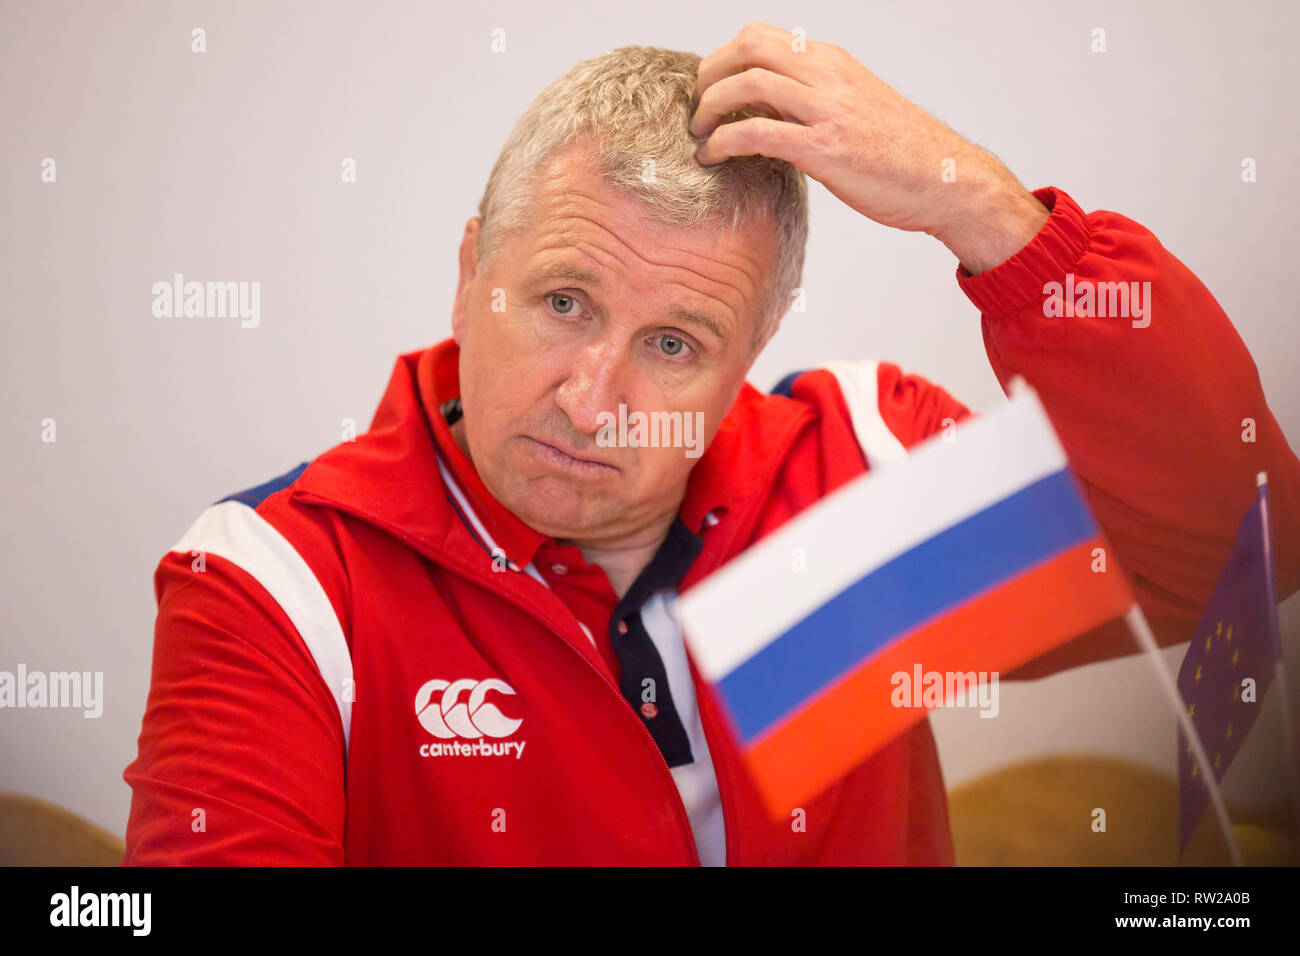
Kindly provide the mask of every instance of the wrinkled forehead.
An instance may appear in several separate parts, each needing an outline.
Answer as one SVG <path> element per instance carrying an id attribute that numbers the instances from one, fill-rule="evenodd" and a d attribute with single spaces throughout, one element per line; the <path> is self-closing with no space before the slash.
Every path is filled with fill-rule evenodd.
<path id="1" fill-rule="evenodd" d="M 629 185 L 616 181 L 630 175 L 643 181 L 651 180 L 660 175 L 652 159 L 622 156 L 617 164 L 619 172 L 618 178 L 602 169 L 595 145 L 591 140 L 578 140 L 554 152 L 537 167 L 531 205 L 541 214 L 559 207 L 576 192 L 610 205 L 624 207 L 649 229 L 659 229 L 667 233 L 690 231 L 717 238 L 749 232 L 748 239 L 771 237 L 775 245 L 774 216 L 751 212 L 747 223 L 743 212 L 719 211 L 714 218 L 707 221 L 696 216 L 696 210 L 684 196 L 666 199 L 673 191 L 667 188 L 655 190 L 660 198 L 654 203 L 639 193 L 640 183 Z"/>
<path id="2" fill-rule="evenodd" d="M 571 149 L 542 165 L 543 173 L 530 201 L 530 210 L 515 237 L 517 261 L 522 267 L 552 266 L 588 278 L 602 266 L 653 280 L 680 283 L 686 287 L 688 296 L 715 300 L 725 313 L 733 331 L 757 326 L 776 267 L 777 241 L 774 225 L 768 217 L 734 225 L 715 221 L 688 223 L 666 222 L 642 197 L 605 179 L 589 151 Z"/>

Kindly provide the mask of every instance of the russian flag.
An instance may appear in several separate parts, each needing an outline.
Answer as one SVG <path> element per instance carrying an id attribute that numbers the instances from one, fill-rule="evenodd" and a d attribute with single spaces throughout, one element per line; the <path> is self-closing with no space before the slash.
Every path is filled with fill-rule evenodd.
<path id="1" fill-rule="evenodd" d="M 809 508 L 682 595 L 677 607 L 690 652 L 702 676 L 709 682 L 774 818 L 786 816 L 926 715 L 928 709 L 898 693 L 899 675 L 1005 673 L 1127 611 L 1135 600 L 1067 465 L 1066 456 L 1033 389 L 1020 384 L 1004 407 L 916 446 L 906 459 L 860 477 Z"/>

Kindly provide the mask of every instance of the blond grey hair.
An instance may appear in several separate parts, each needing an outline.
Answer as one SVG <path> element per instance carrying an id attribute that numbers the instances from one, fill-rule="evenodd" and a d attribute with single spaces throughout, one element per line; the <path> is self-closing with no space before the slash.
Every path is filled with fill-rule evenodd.
<path id="1" fill-rule="evenodd" d="M 696 105 L 695 88 L 700 56 L 656 47 L 628 46 L 579 63 L 539 93 L 516 124 L 495 163 L 478 208 L 482 223 L 476 256 L 479 269 L 488 267 L 506 236 L 529 225 L 532 202 L 549 158 L 579 139 L 591 143 L 595 163 L 603 179 L 620 192 L 636 197 L 648 219 L 671 225 L 706 226 L 733 232 L 751 222 L 769 222 L 776 231 L 777 259 L 755 321 L 754 347 L 766 342 L 788 308 L 793 291 L 800 285 L 808 227 L 807 186 L 804 174 L 788 162 L 761 156 L 733 158 L 713 167 L 702 167 L 693 157 L 700 140 L 692 136 L 687 125 Z M 762 114 L 748 108 L 724 118 L 724 122 Z"/>

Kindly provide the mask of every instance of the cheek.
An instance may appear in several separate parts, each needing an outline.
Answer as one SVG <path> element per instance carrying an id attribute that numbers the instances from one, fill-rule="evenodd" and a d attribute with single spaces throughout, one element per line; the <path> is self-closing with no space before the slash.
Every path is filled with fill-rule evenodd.
<path id="1" fill-rule="evenodd" d="M 525 393 L 541 376 L 545 353 L 538 349 L 534 336 L 526 325 L 512 320 L 508 315 L 488 311 L 475 316 L 465 342 L 461 347 L 461 388 L 467 400 L 472 397 L 481 408 L 483 400 L 495 405 L 516 406 L 518 394 Z"/>
<path id="2" fill-rule="evenodd" d="M 686 456 L 683 448 L 649 448 L 641 449 L 642 454 L 638 458 L 638 467 L 636 471 L 638 482 L 646 491 L 665 492 L 679 488 L 684 485 L 696 460 Z"/>
<path id="3" fill-rule="evenodd" d="M 573 366 L 575 345 L 571 338 L 557 333 L 555 328 L 547 326 L 542 315 L 520 303 L 509 308 L 504 312 L 485 312 L 477 316 L 475 329 L 476 351 L 485 371 L 503 385 L 508 385 L 516 390 L 526 390 L 529 384 L 548 380 L 558 373 Z"/>
<path id="4" fill-rule="evenodd" d="M 704 381 L 696 382 L 682 394 L 674 397 L 673 408 L 682 410 L 684 432 L 701 442 L 705 442 L 716 433 L 729 410 L 732 402 L 733 378 L 730 374 L 709 374 Z M 690 415 L 690 425 L 686 427 L 685 417 Z"/>
<path id="5" fill-rule="evenodd" d="M 471 348 L 461 352 L 461 394 L 468 412 L 466 426 L 472 452 L 481 460 L 503 467 L 502 456 L 506 454 L 512 438 L 522 431 L 529 431 L 550 419 L 548 410 L 554 403 L 555 376 L 553 369 L 556 365 L 548 354 L 533 348 L 514 348 L 507 337 L 485 337 L 474 340 Z"/>

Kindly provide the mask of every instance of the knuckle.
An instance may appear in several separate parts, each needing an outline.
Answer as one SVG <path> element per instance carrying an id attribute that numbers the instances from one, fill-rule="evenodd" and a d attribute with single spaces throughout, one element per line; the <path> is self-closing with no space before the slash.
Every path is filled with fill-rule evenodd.
<path id="1" fill-rule="evenodd" d="M 831 113 L 824 122 L 817 127 L 816 133 L 817 143 L 820 148 L 832 152 L 838 152 L 844 147 L 849 138 L 847 127 L 842 116 L 836 113 Z"/>
<path id="2" fill-rule="evenodd" d="M 761 88 L 771 75 L 768 71 L 759 67 L 752 67 L 738 77 L 740 92 L 748 96 L 752 96 L 758 94 Z"/>
<path id="3" fill-rule="evenodd" d="M 764 35 L 760 28 L 752 22 L 742 30 L 738 37 L 737 46 L 740 51 L 747 54 L 755 52 L 762 44 Z"/>
<path id="4" fill-rule="evenodd" d="M 751 154 L 754 150 L 755 144 L 755 124 L 750 120 L 726 124 L 727 134 L 724 141 L 726 152 L 731 156 Z"/>
<path id="5" fill-rule="evenodd" d="M 794 123 L 782 123 L 773 129 L 788 150 L 791 149 L 802 155 L 807 152 L 815 132 L 813 128 Z"/>

